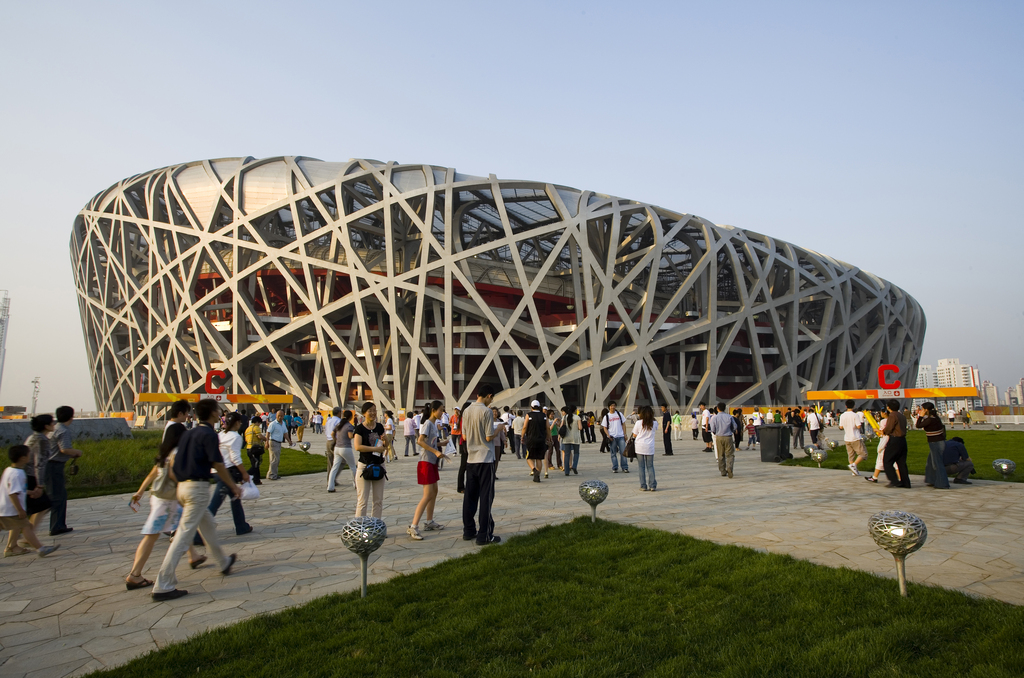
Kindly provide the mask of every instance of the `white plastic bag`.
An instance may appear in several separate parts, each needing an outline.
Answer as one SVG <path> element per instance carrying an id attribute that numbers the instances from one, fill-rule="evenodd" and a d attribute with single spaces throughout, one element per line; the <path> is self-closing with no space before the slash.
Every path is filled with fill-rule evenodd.
<path id="1" fill-rule="evenodd" d="M 254 500 L 259 498 L 260 494 L 259 490 L 252 480 L 250 480 L 241 484 L 240 485 L 242 491 L 241 498 L 243 500 Z"/>

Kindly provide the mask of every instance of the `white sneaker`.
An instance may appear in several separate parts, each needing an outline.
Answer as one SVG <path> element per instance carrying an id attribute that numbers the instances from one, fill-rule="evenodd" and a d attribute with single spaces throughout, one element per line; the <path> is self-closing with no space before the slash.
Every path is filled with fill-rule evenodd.
<path id="1" fill-rule="evenodd" d="M 444 530 L 444 525 L 438 523 L 432 520 L 424 523 L 424 531 Z"/>
<path id="2" fill-rule="evenodd" d="M 856 465 L 852 463 L 848 465 L 848 467 L 852 473 L 852 475 L 860 477 L 859 476 L 861 475 Z"/>
<path id="3" fill-rule="evenodd" d="M 407 532 L 413 540 L 423 540 L 423 537 L 418 530 L 417 526 L 410 526 L 407 530 Z"/>

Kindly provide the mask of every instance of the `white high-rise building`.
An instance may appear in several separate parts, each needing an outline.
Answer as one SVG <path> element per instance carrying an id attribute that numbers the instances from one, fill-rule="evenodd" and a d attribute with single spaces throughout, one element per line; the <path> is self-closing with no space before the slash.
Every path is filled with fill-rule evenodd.
<path id="1" fill-rule="evenodd" d="M 938 360 L 935 372 L 936 388 L 981 387 L 980 373 L 977 369 L 969 365 L 962 365 L 959 358 Z M 941 401 L 936 405 L 943 411 L 950 409 L 958 411 L 962 409 L 972 409 L 977 406 L 977 399 L 962 399 Z"/>
<path id="2" fill-rule="evenodd" d="M 986 379 L 982 384 L 981 391 L 983 406 L 999 406 L 999 394 L 996 385 Z"/>
<path id="3" fill-rule="evenodd" d="M 1006 389 L 1005 394 L 1005 404 L 1011 406 L 1020 406 L 1024 405 L 1024 389 L 1021 384 L 1015 384 Z"/>
<path id="4" fill-rule="evenodd" d="M 936 379 L 936 375 L 932 365 L 922 365 L 919 366 L 916 384 L 915 385 L 916 388 L 937 388 L 938 384 Z"/>

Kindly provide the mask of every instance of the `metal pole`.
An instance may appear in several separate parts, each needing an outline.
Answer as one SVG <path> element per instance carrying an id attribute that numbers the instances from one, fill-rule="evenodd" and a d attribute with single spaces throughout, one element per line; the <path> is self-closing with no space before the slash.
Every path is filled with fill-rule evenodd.
<path id="1" fill-rule="evenodd" d="M 367 555 L 360 555 L 361 565 L 361 597 L 364 598 L 367 596 L 367 582 L 368 560 Z"/>
<path id="2" fill-rule="evenodd" d="M 902 597 L 908 597 L 907 585 L 905 571 L 905 556 L 901 555 L 893 555 L 896 562 L 897 571 L 900 593 Z"/>
<path id="3" fill-rule="evenodd" d="M 596 523 L 596 505 L 591 505 L 592 511 L 592 523 Z"/>

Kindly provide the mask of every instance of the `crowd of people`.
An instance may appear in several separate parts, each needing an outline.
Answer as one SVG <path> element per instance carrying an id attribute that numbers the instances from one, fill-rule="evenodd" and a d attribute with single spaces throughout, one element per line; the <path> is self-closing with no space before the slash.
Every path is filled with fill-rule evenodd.
<path id="1" fill-rule="evenodd" d="M 804 429 L 815 446 L 823 444 L 822 430 L 835 424 L 843 433 L 851 472 L 858 476 L 868 456 L 864 441 L 867 426 L 880 437 L 874 472 L 864 479 L 876 483 L 884 471 L 891 487 L 910 488 L 906 438 L 910 415 L 893 399 L 877 418 L 856 410 L 851 400 L 842 414 L 799 408 L 745 414 L 720 402 L 712 409 L 701 402 L 688 427 L 684 418 L 662 406 L 659 418 L 648 404 L 626 416 L 612 400 L 598 416 L 571 406 L 548 408 L 535 399 L 528 410 L 492 407 L 494 388 L 482 386 L 475 400 L 448 412 L 444 403 L 437 400 L 398 419 L 406 439 L 404 456 L 417 458 L 416 477 L 423 490 L 406 532 L 412 540 L 423 540 L 423 533 L 445 528 L 434 517 L 441 467 L 459 460 L 456 491 L 462 495 L 462 537 L 481 545 L 499 543 L 491 511 L 501 457 L 509 452 L 525 462 L 532 481 L 540 484 L 554 470 L 578 476 L 581 444 L 602 439 L 600 451 L 609 454 L 612 473 L 630 473 L 630 463 L 638 470 L 640 491 L 658 491 L 655 462 L 657 435 L 661 434 L 663 455 L 673 456 L 672 441 L 681 439 L 686 428 L 703 436 L 706 452 L 714 452 L 721 476 L 733 479 L 735 452 L 747 432 L 747 449 L 758 444 L 759 428 L 767 424 L 789 425 L 794 447 L 802 446 Z M 397 459 L 395 414 L 368 401 L 358 411 L 336 408 L 326 420 L 318 413 L 296 422 L 286 410 L 252 416 L 222 410 L 215 400 L 201 400 L 194 408 L 183 400 L 171 404 L 154 465 L 130 500 L 133 510 L 139 510 L 144 493 L 149 490 L 149 511 L 125 586 L 130 590 L 152 587 L 153 600 L 169 600 L 188 594 L 177 587 L 176 568 L 187 550 L 192 569 L 212 559 L 222 574 L 229 574 L 237 556 L 225 553 L 216 534 L 215 516 L 226 498 L 229 502 L 236 536 L 252 532 L 241 501 L 245 484 L 279 479 L 280 450 L 307 426 L 325 437 L 328 463 L 327 492 L 336 492 L 340 473 L 347 468 L 356 497 L 355 516 L 382 517 L 389 462 Z M 11 464 L 0 479 L 0 525 L 9 531 L 5 557 L 36 551 L 41 557 L 51 554 L 59 545 L 42 546 L 36 533 L 49 516 L 49 535 L 68 534 L 65 465 L 83 454 L 72 446 L 73 409 L 61 406 L 55 416 L 42 414 L 31 419 L 32 435 L 9 450 Z M 948 489 L 950 475 L 954 483 L 967 484 L 974 467 L 961 438 L 946 438 L 946 427 L 932 402 L 918 409 L 915 425 L 926 433 L 929 447 L 925 484 Z M 173 537 L 154 582 L 142 573 L 161 534 Z M 261 464 L 268 453 L 265 475 Z"/>

